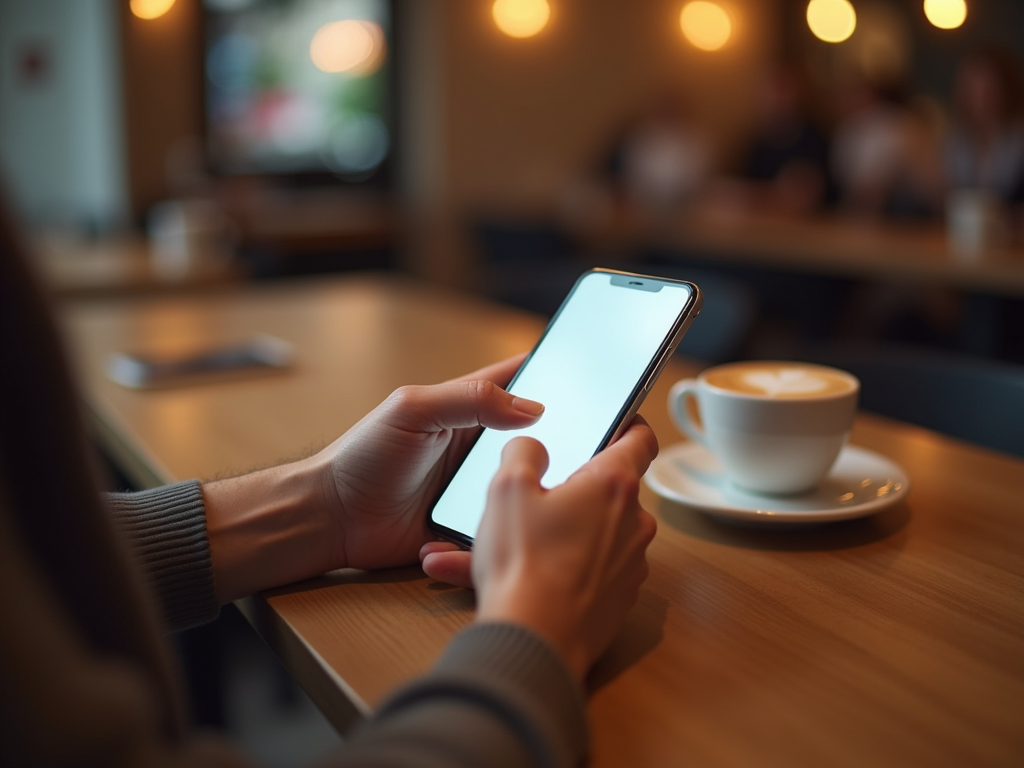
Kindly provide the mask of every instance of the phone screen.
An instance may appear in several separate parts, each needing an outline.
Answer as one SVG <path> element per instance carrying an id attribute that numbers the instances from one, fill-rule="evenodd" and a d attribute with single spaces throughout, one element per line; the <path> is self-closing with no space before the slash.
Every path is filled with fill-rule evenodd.
<path id="1" fill-rule="evenodd" d="M 467 544 L 475 535 L 485 508 L 488 487 L 500 464 L 501 451 L 509 440 L 523 435 L 538 439 L 547 449 L 550 463 L 541 484 L 548 489 L 562 483 L 611 440 L 618 426 L 643 396 L 644 387 L 656 367 L 677 345 L 686 326 L 699 307 L 697 287 L 689 283 L 607 271 L 591 271 L 580 278 L 509 387 L 511 393 L 543 403 L 546 409 L 537 423 L 523 430 L 499 431 L 485 428 L 431 512 L 431 522 L 445 533 Z"/>

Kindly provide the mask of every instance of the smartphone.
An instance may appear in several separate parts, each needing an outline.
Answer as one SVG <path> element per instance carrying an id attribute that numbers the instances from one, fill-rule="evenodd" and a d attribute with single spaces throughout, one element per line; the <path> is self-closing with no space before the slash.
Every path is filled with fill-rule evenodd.
<path id="1" fill-rule="evenodd" d="M 541 481 L 546 489 L 559 485 L 598 452 L 615 440 L 627 427 L 703 304 L 700 292 L 694 283 L 596 268 L 581 275 L 508 387 L 510 393 L 541 402 L 546 408 L 536 425 L 514 431 L 483 430 L 449 483 L 434 504 L 428 517 L 431 528 L 443 537 L 470 547 L 484 512 L 489 484 L 499 467 L 502 448 L 516 436 L 531 436 L 542 442 L 549 454 L 550 464 Z"/>
<path id="2" fill-rule="evenodd" d="M 291 366 L 294 357 L 292 346 L 287 342 L 272 336 L 261 334 L 239 343 L 191 351 L 175 355 L 162 355 L 140 352 L 123 352 L 112 355 L 107 364 L 107 375 L 113 381 L 126 387 L 138 389 L 175 386 L 207 382 L 215 379 L 232 378 L 285 370 Z"/>

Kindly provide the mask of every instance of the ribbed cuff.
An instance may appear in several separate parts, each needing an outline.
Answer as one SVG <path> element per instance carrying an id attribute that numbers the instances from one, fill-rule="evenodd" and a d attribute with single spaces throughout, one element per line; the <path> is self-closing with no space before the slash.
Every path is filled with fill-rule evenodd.
<path id="1" fill-rule="evenodd" d="M 588 739 L 585 695 L 561 659 L 549 645 L 530 631 L 515 624 L 473 624 L 454 638 L 431 673 L 422 682 L 399 693 L 384 707 L 384 711 L 395 711 L 428 696 L 461 699 L 494 712 L 495 717 L 517 732 L 534 765 L 567 768 L 579 765 L 587 749 Z"/>
<path id="2" fill-rule="evenodd" d="M 107 503 L 116 526 L 127 538 L 161 603 L 166 623 L 172 632 L 213 620 L 218 615 L 219 605 L 216 598 L 202 492 L 198 481 L 192 480 L 137 493 L 121 493 L 107 494 Z"/>

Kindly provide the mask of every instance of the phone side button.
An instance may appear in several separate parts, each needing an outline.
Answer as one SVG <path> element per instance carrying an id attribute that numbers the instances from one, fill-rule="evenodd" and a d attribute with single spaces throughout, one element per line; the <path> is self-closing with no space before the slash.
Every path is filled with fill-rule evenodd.
<path id="1" fill-rule="evenodd" d="M 657 380 L 663 369 L 667 363 L 673 351 L 671 347 L 663 353 L 663 354 L 660 360 L 654 370 L 649 377 L 644 386 L 644 391 L 649 392 L 651 388 Z"/>

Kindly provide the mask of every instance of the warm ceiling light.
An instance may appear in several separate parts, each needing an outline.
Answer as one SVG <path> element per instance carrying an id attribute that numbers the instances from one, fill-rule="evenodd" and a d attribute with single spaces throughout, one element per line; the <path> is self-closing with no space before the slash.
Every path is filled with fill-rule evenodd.
<path id="1" fill-rule="evenodd" d="M 548 23 L 550 16 L 550 7 L 547 0 L 495 0 L 491 10 L 495 23 L 501 31 L 510 36 L 518 38 L 530 37 L 540 32 Z"/>
<path id="2" fill-rule="evenodd" d="M 723 47 L 731 36 L 732 26 L 730 18 L 726 11 L 716 3 L 703 0 L 696 0 L 685 5 L 680 13 L 680 25 L 685 38 L 697 48 L 707 51 L 716 51 Z"/>
<path id="3" fill-rule="evenodd" d="M 924 12 L 928 20 L 935 26 L 941 29 L 952 29 L 960 27 L 965 21 L 967 14 L 967 6 L 965 0 L 924 0 Z"/>
<path id="4" fill-rule="evenodd" d="M 808 24 L 814 35 L 825 42 L 838 43 L 848 39 L 853 33 L 856 27 L 856 14 L 849 0 L 810 0 L 807 7 L 806 15 Z"/>
<path id="5" fill-rule="evenodd" d="M 364 75 L 370 74 L 378 69 L 384 58 L 385 44 L 383 31 L 379 25 L 373 22 L 361 20 L 343 20 L 323 25 L 315 34 L 310 45 L 310 56 L 316 67 L 325 72 Z"/>
<path id="6" fill-rule="evenodd" d="M 130 0 L 130 8 L 133 14 L 138 18 L 147 20 L 157 18 L 165 14 L 174 4 L 175 0 Z"/>

